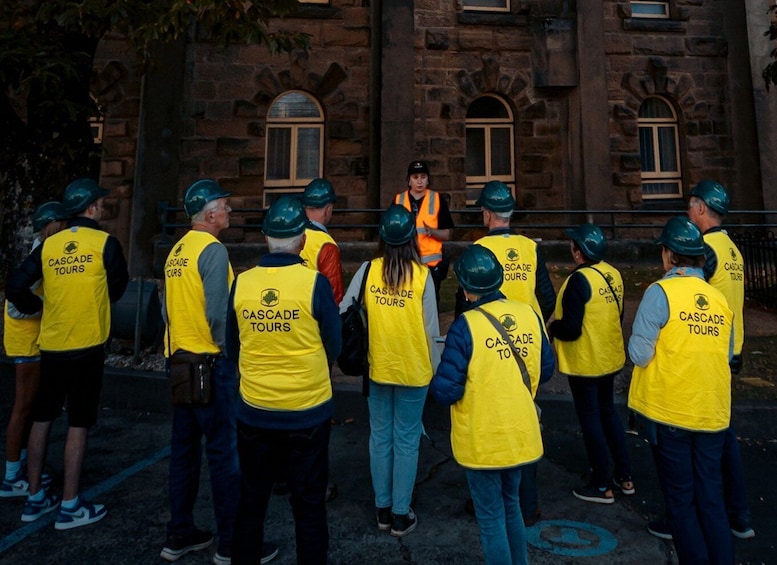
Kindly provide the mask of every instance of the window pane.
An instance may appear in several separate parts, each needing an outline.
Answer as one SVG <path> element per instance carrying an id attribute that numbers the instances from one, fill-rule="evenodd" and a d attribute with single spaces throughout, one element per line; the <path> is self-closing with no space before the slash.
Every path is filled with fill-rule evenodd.
<path id="1" fill-rule="evenodd" d="M 491 168 L 490 175 L 495 176 L 512 175 L 511 160 L 511 128 L 493 128 L 491 131 Z"/>
<path id="2" fill-rule="evenodd" d="M 484 128 L 467 127 L 466 132 L 466 162 L 467 176 L 485 176 L 486 172 L 485 153 L 485 132 Z"/>
<path id="3" fill-rule="evenodd" d="M 292 92 L 282 96 L 273 103 L 268 114 L 268 119 L 301 118 L 320 118 L 318 106 L 307 96 L 301 93 L 296 92 Z"/>
<path id="4" fill-rule="evenodd" d="M 291 128 L 284 128 L 273 127 L 268 128 L 267 153 L 267 180 L 277 180 L 290 179 Z"/>
<path id="5" fill-rule="evenodd" d="M 656 170 L 655 158 L 653 144 L 653 132 L 652 128 L 646 127 L 639 127 L 639 133 L 641 164 L 642 172 L 655 172 Z"/>
<path id="6" fill-rule="evenodd" d="M 463 0 L 463 6 L 465 9 L 480 8 L 500 8 L 505 9 L 509 8 L 508 0 Z"/>
<path id="7" fill-rule="evenodd" d="M 495 119 L 493 118 L 509 119 L 509 113 L 503 102 L 492 96 L 484 96 L 475 100 L 468 108 L 466 118 L 469 119 Z"/>
<path id="8" fill-rule="evenodd" d="M 320 136 L 320 129 L 317 127 L 306 127 L 298 129 L 297 146 L 297 158 L 296 179 L 312 179 L 319 176 Z"/>
<path id="9" fill-rule="evenodd" d="M 632 16 L 650 16 L 654 17 L 659 16 L 668 16 L 668 7 L 666 2 L 635 2 L 631 2 Z"/>
<path id="10" fill-rule="evenodd" d="M 676 144 L 676 131 L 674 127 L 658 127 L 658 136 L 660 156 L 661 172 L 674 172 L 678 171 Z"/>
<path id="11" fill-rule="evenodd" d="M 659 118 L 674 119 L 674 115 L 671 108 L 662 100 L 658 98 L 648 98 L 643 101 L 638 114 L 640 118 Z"/>
<path id="12" fill-rule="evenodd" d="M 647 182 L 642 184 L 642 193 L 648 195 L 675 195 L 679 194 L 679 182 Z"/>

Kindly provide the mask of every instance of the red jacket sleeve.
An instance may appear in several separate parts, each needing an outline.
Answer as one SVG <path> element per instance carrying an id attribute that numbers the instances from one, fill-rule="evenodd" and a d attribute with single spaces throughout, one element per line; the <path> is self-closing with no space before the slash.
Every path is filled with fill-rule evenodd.
<path id="1" fill-rule="evenodd" d="M 327 277 L 333 290 L 335 302 L 339 305 L 344 295 L 344 288 L 342 270 L 339 249 L 335 244 L 327 243 L 322 248 L 318 256 L 318 271 Z"/>

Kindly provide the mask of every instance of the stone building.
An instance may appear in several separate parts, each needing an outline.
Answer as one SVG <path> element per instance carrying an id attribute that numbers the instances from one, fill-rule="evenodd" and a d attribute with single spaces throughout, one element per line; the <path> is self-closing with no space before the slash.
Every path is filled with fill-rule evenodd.
<path id="1" fill-rule="evenodd" d="M 454 211 L 472 204 L 485 181 L 498 178 L 514 188 L 520 205 L 529 210 L 559 211 L 558 216 L 535 216 L 534 223 L 571 223 L 583 220 L 563 210 L 685 209 L 683 200 L 699 179 L 716 178 L 731 189 L 733 209 L 777 210 L 775 155 L 775 94 L 765 93 L 760 75 L 772 47 L 762 35 L 769 25 L 768 0 L 530 0 L 313 0 L 302 2 L 296 15 L 271 26 L 310 33 L 310 51 L 272 56 L 264 47 L 236 46 L 221 50 L 193 31 L 191 36 L 159 50 L 159 65 L 142 75 L 121 37 L 105 37 L 97 54 L 92 90 L 101 107 L 102 184 L 119 189 L 111 228 L 124 241 L 134 274 L 148 273 L 154 241 L 161 231 L 157 207 L 160 200 L 179 205 L 183 190 L 196 178 L 213 177 L 233 193 L 233 207 L 261 208 L 283 193 L 301 191 L 311 178 L 324 175 L 333 182 L 339 197 L 338 208 L 383 208 L 405 186 L 406 165 L 416 157 L 430 162 L 432 187 L 448 196 Z M 547 231 L 547 237 L 561 236 L 559 229 Z"/>

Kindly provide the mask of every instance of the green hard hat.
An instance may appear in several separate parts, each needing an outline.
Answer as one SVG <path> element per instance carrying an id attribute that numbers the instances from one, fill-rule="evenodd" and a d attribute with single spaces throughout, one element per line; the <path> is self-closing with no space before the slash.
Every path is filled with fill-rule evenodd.
<path id="1" fill-rule="evenodd" d="M 217 199 L 229 197 L 231 193 L 225 191 L 216 181 L 209 179 L 202 179 L 193 183 L 186 191 L 184 197 L 184 207 L 187 217 L 191 218 L 203 209 L 207 203 Z"/>
<path id="2" fill-rule="evenodd" d="M 702 180 L 691 191 L 690 196 L 696 197 L 704 201 L 707 206 L 722 215 L 728 214 L 730 200 L 726 189 L 723 185 L 716 181 L 710 180 Z"/>
<path id="3" fill-rule="evenodd" d="M 605 235 L 599 227 L 590 223 L 586 223 L 574 228 L 570 228 L 566 229 L 567 236 L 573 241 L 586 257 L 594 261 L 601 261 L 606 253 L 607 247 L 607 241 Z"/>
<path id="4" fill-rule="evenodd" d="M 515 200 L 509 187 L 500 181 L 493 180 L 486 183 L 483 188 L 475 204 L 494 212 L 507 212 L 512 211 L 515 207 Z"/>
<path id="5" fill-rule="evenodd" d="M 416 233 L 415 221 L 411 213 L 401 205 L 393 204 L 386 209 L 381 218 L 379 228 L 379 235 L 384 242 L 390 245 L 402 245 L 412 240 Z"/>
<path id="6" fill-rule="evenodd" d="M 308 221 L 302 203 L 298 197 L 286 195 L 280 197 L 269 208 L 264 218 L 262 226 L 262 230 L 265 236 L 282 239 L 286 239 L 294 237 L 303 233 Z"/>
<path id="7" fill-rule="evenodd" d="M 66 219 L 69 217 L 63 204 L 56 201 L 49 201 L 39 206 L 34 212 L 32 219 L 33 232 L 40 232 L 49 222 Z"/>
<path id="8" fill-rule="evenodd" d="M 669 219 L 662 231 L 657 243 L 661 244 L 678 254 L 688 256 L 697 256 L 704 255 L 704 244 L 702 235 L 699 229 L 691 220 L 684 216 L 676 216 Z"/>
<path id="9" fill-rule="evenodd" d="M 307 185 L 302 198 L 302 202 L 305 207 L 318 208 L 324 208 L 327 204 L 336 202 L 336 195 L 331 182 L 326 179 L 320 178 L 316 178 Z"/>
<path id="10" fill-rule="evenodd" d="M 66 213 L 70 216 L 77 214 L 87 209 L 89 205 L 95 201 L 108 195 L 109 191 L 99 186 L 97 182 L 90 178 L 80 178 L 71 182 L 66 188 L 63 196 L 62 203 L 65 207 Z"/>
<path id="11" fill-rule="evenodd" d="M 454 267 L 454 272 L 460 284 L 465 291 L 481 296 L 491 293 L 499 289 L 503 282 L 503 268 L 492 251 L 485 247 L 474 243 L 464 250 Z"/>

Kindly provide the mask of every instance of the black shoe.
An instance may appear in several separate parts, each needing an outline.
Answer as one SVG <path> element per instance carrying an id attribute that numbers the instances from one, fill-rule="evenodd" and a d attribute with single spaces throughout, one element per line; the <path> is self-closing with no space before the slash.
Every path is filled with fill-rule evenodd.
<path id="1" fill-rule="evenodd" d="M 391 529 L 392 525 L 392 516 L 391 507 L 384 508 L 380 508 L 376 507 L 376 514 L 377 522 L 379 530 L 383 531 L 387 531 Z"/>
<path id="2" fill-rule="evenodd" d="M 169 535 L 166 543 L 160 554 L 163 559 L 172 562 L 177 560 L 190 552 L 203 549 L 211 545 L 214 541 L 214 537 L 211 533 L 202 531 L 196 529 L 191 534 L 183 536 Z"/>
<path id="3" fill-rule="evenodd" d="M 740 539 L 750 539 L 755 537 L 755 532 L 748 522 L 730 520 L 730 530 L 734 536 Z"/>
<path id="4" fill-rule="evenodd" d="M 261 565 L 268 563 L 274 559 L 279 553 L 279 549 L 277 545 L 271 542 L 264 542 L 262 545 L 261 559 L 260 561 Z"/>
<path id="5" fill-rule="evenodd" d="M 276 481 L 273 487 L 273 494 L 281 496 L 289 494 L 290 490 L 287 481 Z"/>
<path id="6" fill-rule="evenodd" d="M 413 531 L 417 525 L 417 518 L 411 507 L 407 514 L 400 515 L 394 514 L 393 517 L 391 526 L 390 535 L 396 537 L 403 537 Z"/>
<path id="7" fill-rule="evenodd" d="M 584 486 L 573 490 L 573 495 L 577 498 L 585 501 L 603 504 L 612 504 L 615 500 L 612 490 L 606 487 L 602 487 Z"/>
<path id="8" fill-rule="evenodd" d="M 664 518 L 659 520 L 649 522 L 648 527 L 648 532 L 653 535 L 661 539 L 667 540 L 671 541 L 673 538 L 670 526 L 668 522 Z"/>

